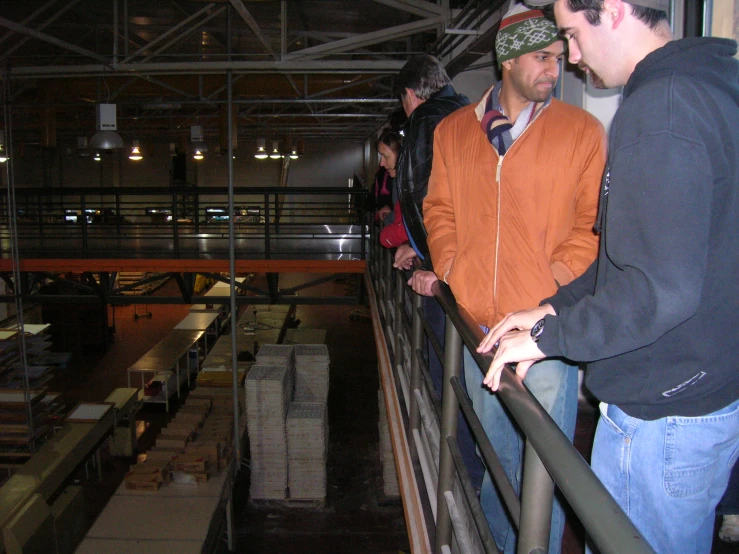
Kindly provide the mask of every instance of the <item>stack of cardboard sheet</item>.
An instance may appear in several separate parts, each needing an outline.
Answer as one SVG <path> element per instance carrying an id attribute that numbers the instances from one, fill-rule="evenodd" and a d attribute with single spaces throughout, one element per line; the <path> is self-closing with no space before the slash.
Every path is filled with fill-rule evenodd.
<path id="1" fill-rule="evenodd" d="M 383 491 L 386 496 L 391 497 L 396 497 L 400 496 L 399 485 L 390 435 L 386 408 L 382 389 L 380 388 L 378 392 L 379 424 L 379 434 L 380 438 L 379 445 L 380 459 L 383 472 Z"/>
<path id="2" fill-rule="evenodd" d="M 250 446 L 251 468 L 251 477 L 250 498 L 255 499 L 282 499 L 286 497 L 288 467 L 287 462 L 287 442 L 285 428 L 285 421 L 292 394 L 294 366 L 283 359 L 281 365 L 268 365 L 259 360 L 250 370 L 246 379 L 246 398 L 247 426 Z"/>
<path id="3" fill-rule="evenodd" d="M 289 368 L 287 385 L 289 388 L 289 399 L 292 400 L 294 391 L 295 381 L 295 349 L 293 345 L 263 344 L 260 347 L 256 356 L 256 362 L 260 364 L 272 365 Z"/>
<path id="4" fill-rule="evenodd" d="M 325 344 L 300 344 L 295 346 L 296 389 L 295 394 L 295 400 L 302 402 L 314 402 L 327 403 L 329 383 L 329 358 L 328 349 Z"/>
<path id="5" fill-rule="evenodd" d="M 290 407 L 287 419 L 287 427 L 289 474 L 289 491 L 291 499 L 302 500 L 324 500 L 326 495 L 326 463 L 328 440 L 327 407 L 325 403 L 293 402 Z"/>
<path id="6" fill-rule="evenodd" d="M 47 393 L 43 388 L 29 391 L 30 398 L 26 399 L 24 391 L 17 389 L 0 389 L 0 461 L 11 463 L 21 463 L 29 458 L 39 444 L 44 441 L 50 430 L 48 425 L 49 411 L 49 405 L 43 401 Z M 29 409 L 31 413 L 31 420 L 29 421 Z M 25 401 L 30 400 L 30 407 Z"/>

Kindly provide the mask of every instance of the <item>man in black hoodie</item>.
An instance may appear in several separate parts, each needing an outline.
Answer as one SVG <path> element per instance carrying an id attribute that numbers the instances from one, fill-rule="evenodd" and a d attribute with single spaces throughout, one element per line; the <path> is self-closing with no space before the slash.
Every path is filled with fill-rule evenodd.
<path id="1" fill-rule="evenodd" d="M 585 384 L 602 403 L 590 465 L 657 552 L 706 553 L 711 549 L 715 507 L 722 495 L 739 452 L 739 299 L 734 282 L 739 270 L 739 68 L 736 41 L 711 38 L 673 40 L 666 18 L 669 0 L 556 0 L 554 10 L 558 27 L 569 44 L 569 60 L 589 73 L 595 83 L 608 87 L 624 86 L 623 101 L 612 122 L 597 228 L 601 234 L 599 259 L 585 273 L 535 309 L 508 315 L 480 344 L 480 353 L 499 347 L 484 382 L 496 390 L 506 363 L 517 363 L 516 373 L 523 378 L 534 361 L 555 355 L 589 363 Z"/>

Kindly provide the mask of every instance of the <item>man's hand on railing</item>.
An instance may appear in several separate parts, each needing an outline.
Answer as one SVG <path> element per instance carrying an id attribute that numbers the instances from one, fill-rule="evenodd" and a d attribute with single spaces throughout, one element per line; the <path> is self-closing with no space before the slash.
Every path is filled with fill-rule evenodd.
<path id="1" fill-rule="evenodd" d="M 417 294 L 425 296 L 433 296 L 432 287 L 434 282 L 439 280 L 433 271 L 416 270 L 407 282 Z"/>
<path id="2" fill-rule="evenodd" d="M 547 315 L 557 315 L 551 305 L 547 304 L 536 308 L 508 314 L 494 327 L 490 330 L 477 348 L 477 352 L 485 353 L 497 348 L 493 361 L 482 383 L 495 391 L 499 388 L 501 371 L 507 363 L 517 363 L 516 374 L 523 380 L 532 364 L 545 357 L 530 334 L 533 326 Z"/>
<path id="3" fill-rule="evenodd" d="M 397 248 L 394 259 L 393 268 L 400 269 L 408 270 L 412 268 L 417 257 L 417 255 L 409 243 L 404 243 Z"/>

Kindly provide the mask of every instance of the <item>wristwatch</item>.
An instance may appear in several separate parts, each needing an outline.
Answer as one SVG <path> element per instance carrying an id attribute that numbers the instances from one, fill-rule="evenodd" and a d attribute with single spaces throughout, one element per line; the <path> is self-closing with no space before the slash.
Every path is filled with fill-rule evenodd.
<path id="1" fill-rule="evenodd" d="M 530 335 L 532 339 L 537 344 L 543 332 L 545 320 L 542 318 L 534 324 L 530 331 Z"/>

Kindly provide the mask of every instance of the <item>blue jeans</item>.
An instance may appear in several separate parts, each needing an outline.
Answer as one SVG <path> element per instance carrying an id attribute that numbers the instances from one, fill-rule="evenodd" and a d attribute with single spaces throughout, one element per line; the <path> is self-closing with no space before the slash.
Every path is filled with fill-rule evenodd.
<path id="1" fill-rule="evenodd" d="M 601 415 L 596 431 L 591 463 L 592 468 L 620 506 L 657 553 L 706 554 L 711 551 L 716 506 L 725 491 L 733 465 L 739 455 L 739 400 L 724 408 L 702 417 L 682 417 L 672 416 L 652 421 L 638 419 L 630 416 L 614 405 L 601 404 Z"/>
<path id="2" fill-rule="evenodd" d="M 483 373 L 466 347 L 464 353 L 464 368 L 468 392 L 474 408 L 516 493 L 520 495 L 523 464 L 524 437 L 496 395 L 482 385 Z M 551 359 L 538 362 L 530 368 L 524 382 L 534 396 L 547 411 L 569 439 L 573 439 L 577 413 L 578 368 L 559 359 Z M 490 476 L 486 470 L 480 496 L 481 505 L 498 548 L 506 554 L 514 554 L 516 550 L 516 530 Z M 560 554 L 565 521 L 565 515 L 559 499 L 555 496 L 552 514 L 549 547 L 549 554 Z"/>

